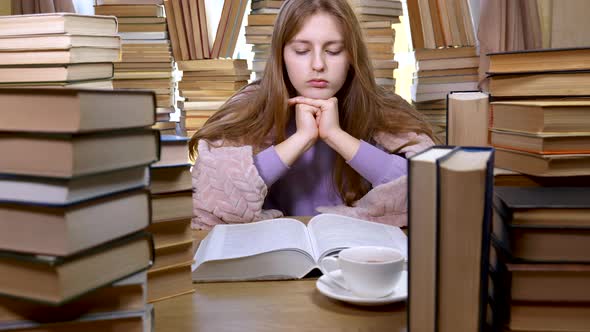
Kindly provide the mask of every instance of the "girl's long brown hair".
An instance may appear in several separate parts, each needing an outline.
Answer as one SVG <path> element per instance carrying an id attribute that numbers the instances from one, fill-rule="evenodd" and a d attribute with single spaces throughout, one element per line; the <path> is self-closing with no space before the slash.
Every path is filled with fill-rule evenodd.
<path id="1" fill-rule="evenodd" d="M 341 128 L 354 137 L 371 143 L 376 132 L 382 131 L 394 134 L 406 132 L 424 133 L 433 137 L 431 128 L 415 110 L 399 96 L 378 86 L 375 82 L 372 66 L 358 20 L 347 0 L 288 0 L 283 4 L 275 24 L 271 44 L 271 52 L 261 80 L 251 83 L 240 90 L 221 107 L 192 138 L 190 142 L 190 156 L 194 160 L 198 141 L 204 139 L 211 141 L 222 139 L 230 144 L 259 146 L 273 134 L 273 144 L 278 144 L 286 139 L 286 128 L 293 110 L 287 103 L 288 98 L 298 95 L 287 76 L 283 56 L 284 47 L 298 32 L 306 20 L 312 15 L 319 12 L 330 14 L 340 23 L 351 65 L 345 83 L 336 96 L 339 102 L 339 114 Z M 370 185 L 338 155 L 336 159 L 333 174 L 334 183 L 345 204 L 349 205 L 360 198 L 370 190 Z"/>

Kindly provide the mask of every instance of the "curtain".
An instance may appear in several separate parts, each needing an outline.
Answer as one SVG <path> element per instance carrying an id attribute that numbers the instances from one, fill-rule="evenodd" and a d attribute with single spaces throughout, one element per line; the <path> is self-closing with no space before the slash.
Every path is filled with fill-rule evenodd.
<path id="1" fill-rule="evenodd" d="M 12 0 L 12 14 L 15 15 L 31 14 L 44 13 L 67 12 L 75 13 L 75 8 L 72 0 Z"/>

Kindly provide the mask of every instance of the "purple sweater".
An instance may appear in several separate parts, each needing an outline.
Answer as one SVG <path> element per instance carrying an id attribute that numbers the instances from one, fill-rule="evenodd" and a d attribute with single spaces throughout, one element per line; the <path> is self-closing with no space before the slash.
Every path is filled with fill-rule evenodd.
<path id="1" fill-rule="evenodd" d="M 314 145 L 289 167 L 282 162 L 273 145 L 254 156 L 254 163 L 260 175 L 269 189 L 264 204 L 264 209 L 276 209 L 282 211 L 284 215 L 295 216 L 309 216 L 318 214 L 315 207 L 324 206 L 331 206 L 343 204 L 332 178 L 332 173 L 336 152 L 319 139 Z M 407 174 L 407 163 L 405 158 L 384 151 L 362 140 L 356 155 L 347 163 L 374 187 L 391 181 L 399 177 Z M 292 133 L 294 128 L 289 128 L 288 132 Z"/>

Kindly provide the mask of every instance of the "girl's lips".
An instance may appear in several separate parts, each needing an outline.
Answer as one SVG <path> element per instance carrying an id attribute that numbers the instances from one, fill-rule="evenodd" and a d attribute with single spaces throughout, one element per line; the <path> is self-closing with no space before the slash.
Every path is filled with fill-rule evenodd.
<path id="1" fill-rule="evenodd" d="M 311 80 L 307 82 L 311 87 L 318 88 L 325 88 L 328 86 L 328 82 L 324 80 Z"/>

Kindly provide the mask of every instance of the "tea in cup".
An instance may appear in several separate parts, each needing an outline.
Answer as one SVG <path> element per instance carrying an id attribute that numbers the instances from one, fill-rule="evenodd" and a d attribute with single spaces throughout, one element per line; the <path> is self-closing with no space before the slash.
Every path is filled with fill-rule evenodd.
<path id="1" fill-rule="evenodd" d="M 339 252 L 338 258 L 332 257 L 327 257 L 322 260 L 319 265 L 323 273 L 330 281 L 360 297 L 371 298 L 383 297 L 391 294 L 394 290 L 401 277 L 404 266 L 405 257 L 400 252 L 392 248 L 373 246 L 350 247 Z M 329 273 L 339 269 L 341 272 L 341 276 Z"/>

